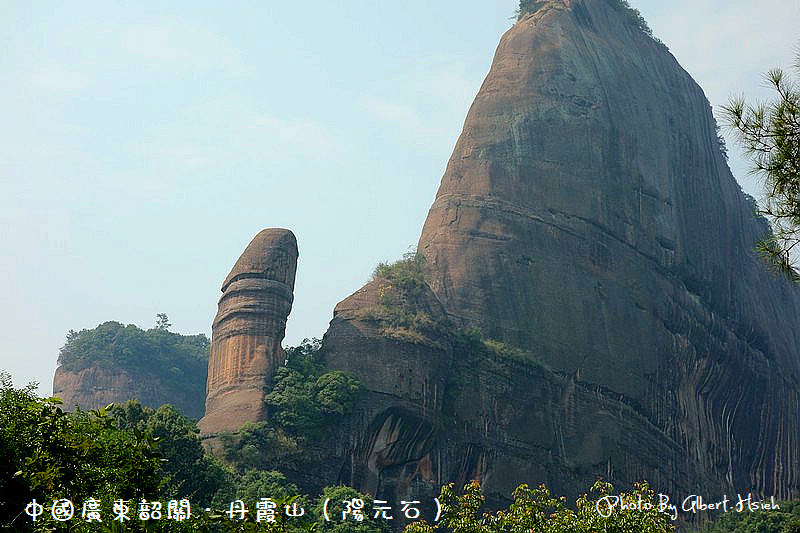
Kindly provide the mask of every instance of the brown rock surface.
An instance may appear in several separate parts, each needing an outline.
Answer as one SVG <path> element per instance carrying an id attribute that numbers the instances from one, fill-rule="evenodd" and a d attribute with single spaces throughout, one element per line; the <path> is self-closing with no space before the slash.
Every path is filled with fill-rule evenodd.
<path id="1" fill-rule="evenodd" d="M 432 498 L 443 483 L 463 484 L 477 478 L 494 497 L 508 496 L 519 482 L 545 482 L 556 492 L 576 494 L 587 487 L 590 468 L 610 479 L 648 479 L 666 491 L 703 481 L 677 463 L 677 443 L 664 439 L 662 434 L 618 394 L 579 380 L 577 376 L 553 371 L 527 353 L 511 357 L 493 353 L 480 345 L 469 345 L 445 332 L 419 339 L 394 335 L 372 317 L 383 285 L 373 280 L 337 305 L 324 342 L 324 356 L 328 367 L 358 374 L 365 390 L 356 410 L 316 452 L 325 459 L 313 470 L 314 477 L 349 484 L 391 500 Z M 442 306 L 429 288 L 416 299 L 404 302 L 411 312 L 422 311 L 439 323 L 447 323 Z"/>
<path id="2" fill-rule="evenodd" d="M 387 327 L 372 317 L 387 283 L 382 280 L 373 280 L 337 305 L 328 331 L 323 340 L 325 360 L 328 367 L 351 372 L 359 376 L 363 389 L 358 408 L 334 439 L 335 443 L 327 452 L 334 456 L 328 461 L 334 465 L 340 464 L 342 456 L 347 458 L 349 473 L 339 481 L 398 500 L 409 494 L 410 486 L 423 484 L 432 492 L 436 479 L 430 470 L 437 429 L 440 425 L 443 399 L 452 353 L 449 336 L 442 331 L 405 332 Z M 401 295 L 398 302 L 408 313 L 425 312 L 436 324 L 446 319 L 444 309 L 432 291 L 426 286 L 413 295 Z"/>
<path id="3" fill-rule="evenodd" d="M 84 410 L 99 409 L 111 403 L 122 404 L 129 400 L 137 400 L 143 405 L 156 408 L 164 404 L 172 404 L 189 418 L 198 419 L 203 413 L 202 382 L 197 383 L 196 390 L 192 390 L 193 383 L 183 384 L 178 387 L 163 372 L 153 371 L 144 376 L 141 371 L 137 374 L 115 366 L 102 365 L 75 370 L 68 370 L 61 366 L 55 372 L 53 387 L 53 396 L 62 399 L 64 407 L 69 410 L 77 406 Z"/>
<path id="4" fill-rule="evenodd" d="M 470 110 L 422 232 L 418 248 L 429 260 L 432 290 L 454 323 L 479 327 L 485 336 L 524 349 L 528 362 L 388 339 L 364 324 L 358 306 L 369 306 L 370 285 L 338 305 L 324 344 L 330 367 L 356 371 L 372 393 L 346 427 L 336 453 L 344 458 L 341 479 L 380 494 L 405 494 L 444 482 L 482 479 L 489 491 L 506 492 L 518 483 L 547 481 L 556 490 L 577 492 L 601 475 L 623 484 L 645 479 L 676 495 L 748 493 L 779 497 L 800 496 L 800 297 L 794 287 L 770 274 L 752 250 L 767 228 L 734 180 L 718 147 L 712 113 L 702 91 L 662 45 L 643 33 L 629 13 L 614 0 L 552 0 L 518 22 L 502 38 L 489 73 Z"/>
<path id="5" fill-rule="evenodd" d="M 238 430 L 244 423 L 264 420 L 264 392 L 284 354 L 281 344 L 285 334 L 286 320 L 291 309 L 298 253 L 295 236 L 288 229 L 264 229 L 256 235 L 239 258 L 223 283 L 217 314 L 212 325 L 212 342 L 208 375 L 205 417 L 198 423 L 202 433 L 207 434 Z"/>

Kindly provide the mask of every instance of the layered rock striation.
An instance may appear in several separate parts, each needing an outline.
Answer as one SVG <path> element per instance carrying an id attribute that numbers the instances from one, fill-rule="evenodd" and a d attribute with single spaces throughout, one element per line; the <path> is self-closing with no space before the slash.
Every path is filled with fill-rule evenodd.
<path id="1" fill-rule="evenodd" d="M 207 435 L 227 431 L 235 431 L 248 422 L 257 422 L 265 420 L 264 397 L 278 364 L 284 361 L 284 352 L 280 344 L 285 334 L 286 320 L 291 309 L 298 254 L 295 236 L 288 229 L 264 229 L 256 235 L 239 258 L 222 285 L 217 314 L 212 325 L 212 341 L 209 361 L 205 416 L 198 422 L 201 432 Z"/>
<path id="2" fill-rule="evenodd" d="M 342 480 L 377 492 L 411 493 L 423 486 L 478 478 L 490 491 L 505 492 L 520 482 L 547 482 L 557 490 L 577 493 L 600 475 L 624 485 L 644 478 L 675 494 L 754 493 L 796 498 L 800 493 L 800 300 L 795 287 L 769 273 L 752 249 L 768 230 L 732 176 L 719 149 L 712 112 L 704 94 L 663 45 L 651 38 L 628 7 L 615 0 L 550 0 L 519 21 L 502 38 L 489 73 L 471 107 L 423 229 L 417 249 L 427 257 L 431 292 L 453 329 L 474 327 L 508 348 L 504 356 L 458 346 L 455 338 L 432 345 L 388 338 L 364 322 L 370 284 L 339 305 L 323 344 L 331 367 L 358 372 L 372 399 L 341 439 Z M 402 385 L 408 378 L 425 392 Z"/>

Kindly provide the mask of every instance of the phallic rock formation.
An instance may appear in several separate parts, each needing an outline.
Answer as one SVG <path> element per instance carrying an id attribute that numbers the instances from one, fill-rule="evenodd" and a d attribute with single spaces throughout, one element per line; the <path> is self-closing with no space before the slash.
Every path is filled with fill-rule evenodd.
<path id="1" fill-rule="evenodd" d="M 432 291 L 453 324 L 479 327 L 484 336 L 523 350 L 525 357 L 488 356 L 391 340 L 364 326 L 363 312 L 370 285 L 340 304 L 323 343 L 329 366 L 358 372 L 377 405 L 361 409 L 340 441 L 342 480 L 380 493 L 412 493 L 424 486 L 478 478 L 489 492 L 506 493 L 517 484 L 545 482 L 558 492 L 578 492 L 600 475 L 623 485 L 646 478 L 659 489 L 681 495 L 748 493 L 780 497 L 800 497 L 800 297 L 795 287 L 769 273 L 752 248 L 768 229 L 734 180 L 719 149 L 710 107 L 700 88 L 661 44 L 650 38 L 622 4 L 613 0 L 550 0 L 513 26 L 502 38 L 489 73 L 472 106 L 423 229 L 418 248 L 428 259 Z M 424 389 L 422 396 L 403 384 L 407 378 Z"/>
<path id="2" fill-rule="evenodd" d="M 255 236 L 237 261 L 222 285 L 217 314 L 212 325 L 212 343 L 208 371 L 205 417 L 198 423 L 202 433 L 207 434 L 238 430 L 244 423 L 264 421 L 264 389 L 269 386 L 276 367 L 285 358 L 281 345 L 285 332 L 286 320 L 291 309 L 298 254 L 296 239 L 290 230 L 273 228 L 263 230 Z"/>
<path id="3" fill-rule="evenodd" d="M 164 404 L 172 404 L 189 418 L 197 419 L 202 416 L 204 408 L 203 396 L 205 369 L 198 369 L 198 378 L 177 385 L 163 372 L 152 370 L 143 375 L 144 368 L 138 374 L 115 366 L 92 366 L 77 370 L 69 370 L 61 366 L 56 369 L 53 385 L 53 396 L 60 398 L 63 402 L 65 409 L 71 409 L 76 405 L 85 410 L 102 408 L 111 403 L 122 404 L 129 400 L 135 399 L 145 406 L 156 408 Z M 184 373 L 194 369 L 182 369 Z"/>

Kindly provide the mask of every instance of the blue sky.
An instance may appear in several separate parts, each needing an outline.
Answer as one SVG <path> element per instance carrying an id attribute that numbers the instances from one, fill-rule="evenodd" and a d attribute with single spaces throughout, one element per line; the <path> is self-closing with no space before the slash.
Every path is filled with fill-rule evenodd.
<path id="1" fill-rule="evenodd" d="M 0 224 L 0 368 L 11 372 L 16 385 L 38 380 L 41 394 L 50 394 L 58 351 L 69 329 L 91 328 L 108 319 L 150 328 L 159 312 L 168 313 L 175 332 L 209 334 L 221 282 L 252 236 L 264 227 L 288 227 L 296 233 L 300 251 L 294 308 L 288 322 L 286 345 L 324 333 L 334 305 L 366 281 L 377 261 L 396 259 L 415 244 L 470 103 L 488 70 L 499 37 L 512 23 L 514 0 L 372 2 L 345 0 L 296 4 L 285 2 L 147 2 L 0 2 Z M 655 32 L 704 89 L 716 109 L 733 95 L 766 96 L 761 75 L 770 67 L 790 65 L 800 40 L 800 3 L 778 1 L 633 0 Z M 733 171 L 748 192 L 758 193 L 732 140 L 728 142 Z"/>

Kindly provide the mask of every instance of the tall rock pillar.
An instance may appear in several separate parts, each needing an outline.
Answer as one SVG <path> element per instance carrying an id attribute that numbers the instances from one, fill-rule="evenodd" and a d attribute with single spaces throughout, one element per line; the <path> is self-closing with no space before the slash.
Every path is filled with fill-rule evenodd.
<path id="1" fill-rule="evenodd" d="M 238 430 L 244 423 L 264 420 L 264 394 L 278 365 L 285 358 L 281 345 L 285 332 L 286 320 L 291 309 L 298 254 L 296 239 L 293 233 L 287 229 L 271 228 L 263 230 L 256 235 L 239 258 L 222 285 L 217 314 L 212 325 L 212 343 L 208 371 L 205 415 L 199 422 L 201 433 L 206 434 Z"/>

